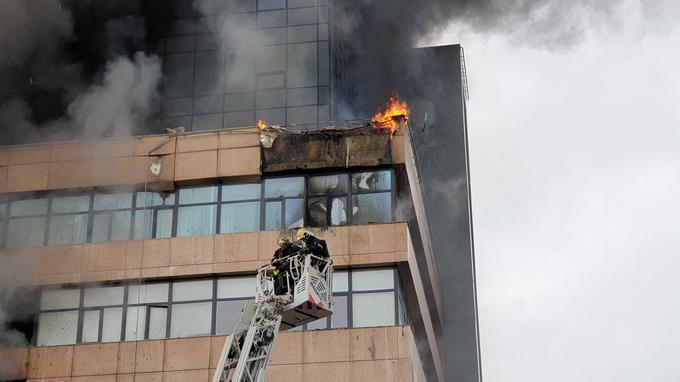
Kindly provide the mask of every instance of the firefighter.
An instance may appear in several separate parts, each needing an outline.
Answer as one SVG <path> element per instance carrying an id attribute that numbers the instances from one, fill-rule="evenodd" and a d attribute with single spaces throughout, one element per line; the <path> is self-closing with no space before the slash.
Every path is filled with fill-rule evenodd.
<path id="1" fill-rule="evenodd" d="M 322 259 L 328 261 L 330 257 L 327 246 L 326 241 L 321 239 L 317 238 L 315 234 L 303 228 L 302 228 L 297 231 L 296 235 L 296 239 L 304 244 L 305 248 L 315 256 Z M 312 259 L 311 264 L 318 267 L 318 259 Z"/>
<path id="2" fill-rule="evenodd" d="M 286 237 L 280 237 L 278 241 L 279 248 L 275 251 L 270 264 L 275 268 L 272 273 L 274 277 L 274 290 L 276 295 L 282 295 L 288 293 L 288 279 L 289 263 L 287 259 L 301 250 L 303 248 L 295 243 L 291 243 Z"/>

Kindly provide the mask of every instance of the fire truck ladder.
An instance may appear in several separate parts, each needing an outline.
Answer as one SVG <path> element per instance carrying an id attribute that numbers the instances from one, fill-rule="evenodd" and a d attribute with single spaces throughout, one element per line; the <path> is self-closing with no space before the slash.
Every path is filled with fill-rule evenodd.
<path id="1" fill-rule="evenodd" d="M 212 381 L 217 382 L 263 382 L 275 339 L 280 330 L 290 329 L 332 314 L 330 309 L 332 280 L 332 262 L 312 255 L 299 253 L 288 258 L 289 270 L 285 275 L 286 285 L 290 286 L 286 294 L 278 295 L 274 293 L 274 277 L 270 271 L 263 267 L 258 270 L 256 296 L 255 300 L 247 302 L 243 309 L 241 318 L 235 325 L 231 336 L 226 340 Z"/>

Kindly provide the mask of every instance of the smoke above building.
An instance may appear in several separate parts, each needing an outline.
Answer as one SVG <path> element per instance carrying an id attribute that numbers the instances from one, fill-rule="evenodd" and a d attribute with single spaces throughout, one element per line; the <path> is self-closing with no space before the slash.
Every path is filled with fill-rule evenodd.
<path id="1" fill-rule="evenodd" d="M 0 11 L 0 127 L 3 131 L 0 144 L 79 137 L 104 137 L 158 131 L 157 116 L 161 107 L 159 93 L 163 91 L 163 61 L 153 54 L 150 19 L 170 8 L 182 9 L 197 29 L 204 25 L 216 31 L 221 48 L 256 46 L 259 42 L 250 18 L 234 17 L 233 13 L 245 9 L 256 9 L 262 4 L 253 0 L 126 0 L 112 1 L 78 0 L 5 0 Z M 418 73 L 418 69 L 408 65 L 408 50 L 456 23 L 460 28 L 482 33 L 503 35 L 517 44 L 552 50 L 565 50 L 577 45 L 590 30 L 617 25 L 617 16 L 628 2 L 623 0 L 562 2 L 555 0 L 530 1 L 524 0 L 330 0 L 335 109 L 331 119 L 341 120 L 367 117 L 391 95 L 405 86 Z M 223 75 L 214 83 L 230 83 L 235 86 L 252 76 L 252 65 L 239 53 L 225 55 Z M 654 8 L 651 1 L 631 0 L 644 10 Z"/>

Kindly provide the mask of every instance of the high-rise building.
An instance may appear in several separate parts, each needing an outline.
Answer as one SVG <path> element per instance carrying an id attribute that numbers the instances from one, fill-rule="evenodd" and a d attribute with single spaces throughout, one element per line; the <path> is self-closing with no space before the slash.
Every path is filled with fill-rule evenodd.
<path id="1" fill-rule="evenodd" d="M 223 343 L 245 302 L 254 296 L 256 268 L 269 263 L 279 236 L 307 226 L 328 242 L 335 267 L 332 316 L 279 335 L 267 378 L 271 381 L 481 381 L 467 145 L 465 66 L 460 45 L 417 49 L 405 53 L 398 72 L 409 72 L 394 83 L 394 91 L 411 106 L 410 123 L 401 119 L 396 133 L 359 120 L 334 122 L 348 115 L 361 118 L 381 105 L 357 105 L 347 101 L 361 85 L 351 58 L 358 53 L 334 38 L 333 4 L 322 0 L 276 0 L 222 1 L 130 1 L 130 8 L 145 15 L 146 31 L 142 44 L 147 53 L 158 55 L 162 60 L 161 106 L 144 127 L 133 128 L 142 135 L 89 140 L 47 141 L 0 147 L 0 255 L 5 323 L 1 322 L 0 380 L 207 381 L 212 375 Z M 261 130 L 254 126 L 259 119 L 281 127 Z M 164 134 L 166 128 L 185 127 L 185 132 Z M 87 15 L 74 6 L 74 18 Z"/>

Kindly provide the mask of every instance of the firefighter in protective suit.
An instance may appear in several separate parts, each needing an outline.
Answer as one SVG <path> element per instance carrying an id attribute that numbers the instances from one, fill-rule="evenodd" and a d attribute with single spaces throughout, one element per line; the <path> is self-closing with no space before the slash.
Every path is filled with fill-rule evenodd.
<path id="1" fill-rule="evenodd" d="M 315 234 L 303 228 L 302 228 L 297 231 L 296 236 L 296 240 L 304 244 L 304 248 L 315 256 L 321 258 L 325 260 L 329 260 L 330 255 L 329 254 L 326 242 L 327 241 L 317 238 Z M 318 267 L 318 260 L 312 259 L 311 265 Z"/>
<path id="2" fill-rule="evenodd" d="M 299 252 L 303 247 L 297 243 L 291 243 L 286 237 L 280 237 L 278 241 L 279 248 L 275 251 L 270 264 L 275 268 L 272 273 L 274 277 L 274 291 L 275 295 L 282 295 L 287 293 L 289 288 L 288 281 L 289 264 L 288 259 L 291 256 Z"/>

